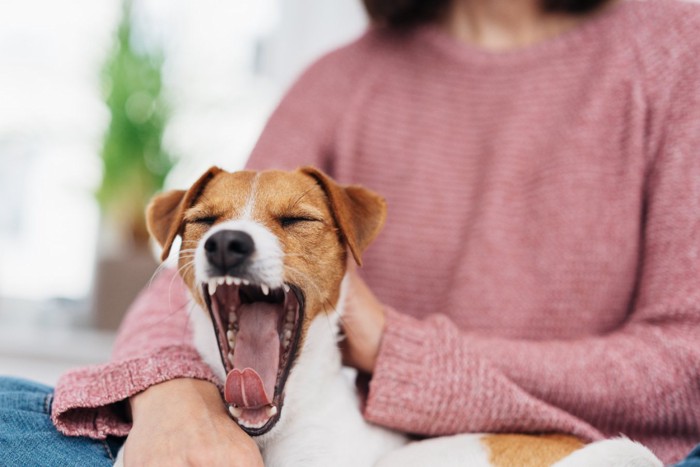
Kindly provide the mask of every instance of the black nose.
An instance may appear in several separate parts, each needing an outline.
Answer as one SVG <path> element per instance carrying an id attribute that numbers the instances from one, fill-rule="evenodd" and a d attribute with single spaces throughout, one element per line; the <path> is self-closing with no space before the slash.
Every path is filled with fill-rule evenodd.
<path id="1" fill-rule="evenodd" d="M 223 230 L 214 234 L 206 240 L 204 247 L 207 259 L 211 265 L 217 269 L 220 274 L 224 275 L 228 273 L 233 269 L 241 265 L 255 250 L 255 245 L 252 237 L 246 232 L 234 230 Z"/>

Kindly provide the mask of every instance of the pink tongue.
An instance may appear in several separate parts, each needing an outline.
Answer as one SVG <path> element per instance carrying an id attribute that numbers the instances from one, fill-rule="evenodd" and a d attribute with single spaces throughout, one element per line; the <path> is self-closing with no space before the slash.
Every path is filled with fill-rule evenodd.
<path id="1" fill-rule="evenodd" d="M 236 337 L 236 343 L 234 351 L 234 369 L 228 373 L 225 385 L 225 398 L 228 403 L 244 408 L 256 408 L 270 405 L 274 396 L 274 388 L 279 365 L 279 351 L 280 345 L 278 331 L 278 305 L 259 302 L 251 304 L 242 304 L 238 310 L 238 320 L 239 330 Z"/>

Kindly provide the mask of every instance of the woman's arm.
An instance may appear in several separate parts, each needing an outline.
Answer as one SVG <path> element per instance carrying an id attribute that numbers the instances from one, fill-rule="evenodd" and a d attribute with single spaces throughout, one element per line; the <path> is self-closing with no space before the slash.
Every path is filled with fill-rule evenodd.
<path id="1" fill-rule="evenodd" d="M 570 340 L 545 340 L 539 341 L 486 337 L 458 328 L 444 316 L 439 314 L 420 321 L 388 309 L 365 412 L 368 420 L 404 431 L 429 435 L 479 431 L 569 432 L 587 439 L 622 433 L 642 439 L 653 435 L 686 440 L 700 437 L 700 152 L 700 80 L 689 70 L 680 76 L 669 114 L 665 114 L 665 135 L 649 165 L 642 228 L 643 240 L 637 290 L 631 302 L 629 320 L 619 329 L 606 335 Z M 363 352 L 371 356 L 372 349 Z"/>
<path id="2" fill-rule="evenodd" d="M 212 466 L 263 467 L 262 457 L 254 441 L 237 424 L 232 423 L 216 386 L 208 382 L 191 379 L 175 379 L 152 387 L 132 397 L 130 405 L 133 416 L 133 426 L 124 446 L 124 461 L 127 466 L 134 460 L 140 465 L 197 466 Z"/>

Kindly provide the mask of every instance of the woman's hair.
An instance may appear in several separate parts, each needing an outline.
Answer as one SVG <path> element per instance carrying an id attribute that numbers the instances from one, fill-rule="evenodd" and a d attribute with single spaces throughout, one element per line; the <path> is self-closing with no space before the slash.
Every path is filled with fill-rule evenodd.
<path id="1" fill-rule="evenodd" d="M 363 0 L 364 5 L 373 23 L 397 27 L 409 26 L 434 20 L 446 9 L 451 0 Z M 578 14 L 589 12 L 604 4 L 608 0 L 541 0 L 543 10 L 550 12 L 556 12 Z"/>

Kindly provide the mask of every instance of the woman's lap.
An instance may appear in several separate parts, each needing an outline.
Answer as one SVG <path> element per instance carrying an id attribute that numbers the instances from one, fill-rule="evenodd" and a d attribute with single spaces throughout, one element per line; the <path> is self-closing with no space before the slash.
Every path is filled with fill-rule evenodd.
<path id="1" fill-rule="evenodd" d="M 0 465 L 82 466 L 111 466 L 113 462 L 113 451 L 107 442 L 83 437 L 67 437 L 58 432 L 51 421 L 50 417 L 53 389 L 42 384 L 15 378 L 0 376 Z"/>
<path id="2" fill-rule="evenodd" d="M 4 376 L 0 376 L 0 465 L 83 466 L 111 466 L 119 443 L 111 441 L 94 440 L 86 437 L 68 437 L 58 432 L 51 421 L 50 416 L 53 389 L 40 383 Z M 673 467 L 700 467 L 700 445 L 698 445 L 685 460 Z"/>

